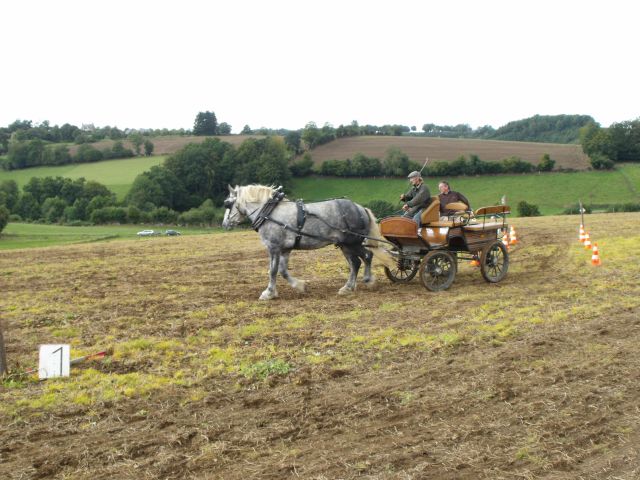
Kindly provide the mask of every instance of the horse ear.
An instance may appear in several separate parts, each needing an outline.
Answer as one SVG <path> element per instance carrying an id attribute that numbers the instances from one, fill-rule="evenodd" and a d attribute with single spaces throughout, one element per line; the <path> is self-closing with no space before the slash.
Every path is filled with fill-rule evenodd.
<path id="1" fill-rule="evenodd" d="M 235 192 L 234 188 L 232 187 L 230 187 L 232 186 L 228 184 L 228 187 L 230 194 L 234 194 Z"/>

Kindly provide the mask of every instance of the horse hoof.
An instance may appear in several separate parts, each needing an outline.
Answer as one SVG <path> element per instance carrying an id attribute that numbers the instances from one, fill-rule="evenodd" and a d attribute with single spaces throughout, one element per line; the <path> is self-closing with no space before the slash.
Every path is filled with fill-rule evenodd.
<path id="1" fill-rule="evenodd" d="M 364 281 L 364 283 L 365 287 L 369 288 L 373 288 L 376 284 L 376 279 L 372 277 L 372 278 L 367 281 Z"/>
<path id="2" fill-rule="evenodd" d="M 345 286 L 340 289 L 339 288 L 338 294 L 341 295 L 348 295 L 353 294 L 355 290 L 354 288 L 350 288 L 346 286 Z"/>
<path id="3" fill-rule="evenodd" d="M 264 290 L 259 298 L 259 300 L 270 300 L 275 298 L 278 296 L 277 292 L 270 292 L 269 290 Z"/>
<path id="4" fill-rule="evenodd" d="M 307 282 L 302 280 L 298 280 L 295 284 L 292 285 L 294 289 L 295 289 L 302 293 L 305 293 L 307 288 Z"/>

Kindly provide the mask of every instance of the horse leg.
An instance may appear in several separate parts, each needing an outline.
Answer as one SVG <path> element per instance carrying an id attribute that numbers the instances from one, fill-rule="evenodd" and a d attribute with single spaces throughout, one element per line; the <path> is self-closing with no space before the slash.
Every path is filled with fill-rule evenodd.
<path id="1" fill-rule="evenodd" d="M 345 285 L 337 292 L 341 295 L 347 294 L 355 291 L 356 287 L 356 281 L 358 272 L 362 262 L 361 261 L 356 251 L 354 251 L 353 247 L 347 246 L 342 246 L 341 248 L 342 252 L 346 259 L 349 265 L 350 269 L 350 273 L 349 278 Z"/>
<path id="2" fill-rule="evenodd" d="M 372 272 L 371 266 L 372 266 L 373 253 L 369 250 L 361 246 L 359 255 L 364 262 L 365 267 L 364 272 L 363 280 L 364 284 L 368 287 L 372 287 L 375 283 L 375 277 Z"/>
<path id="3" fill-rule="evenodd" d="M 289 258 L 291 251 L 287 252 L 283 252 L 280 257 L 279 266 L 279 271 L 283 278 L 295 289 L 303 293 L 305 292 L 306 288 L 306 282 L 302 280 L 297 279 L 289 274 L 288 267 Z"/>
<path id="4" fill-rule="evenodd" d="M 264 290 L 259 298 L 261 300 L 269 300 L 277 297 L 278 295 L 276 287 L 276 282 L 280 258 L 281 254 L 279 250 L 269 250 L 270 268 L 269 273 L 270 279 L 268 287 Z"/>

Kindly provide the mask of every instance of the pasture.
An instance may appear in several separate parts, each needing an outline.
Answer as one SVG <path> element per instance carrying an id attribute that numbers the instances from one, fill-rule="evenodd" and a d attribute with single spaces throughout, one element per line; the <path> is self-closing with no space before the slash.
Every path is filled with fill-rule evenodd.
<path id="1" fill-rule="evenodd" d="M 0 478 L 149 479 L 208 478 L 242 479 L 323 478 L 436 478 L 440 479 L 637 478 L 640 468 L 637 454 L 640 353 L 639 214 L 588 215 L 586 228 L 600 247 L 603 266 L 591 267 L 588 254 L 577 241 L 578 217 L 521 218 L 514 221 L 521 242 L 512 252 L 508 277 L 498 284 L 488 285 L 474 267 L 462 264 L 453 286 L 445 292 L 429 293 L 416 281 L 406 285 L 391 284 L 377 266 L 378 284 L 349 296 L 336 296 L 348 270 L 341 253 L 333 248 L 291 254 L 291 273 L 310 282 L 306 296 L 279 282 L 279 298 L 267 303 L 256 300 L 266 285 L 267 256 L 253 231 L 136 241 L 105 242 L 0 252 L 0 307 L 11 375 L 3 380 L 0 392 Z M 21 372 L 36 366 L 38 344 L 70 343 L 73 358 L 109 349 L 107 358 L 75 364 L 70 378 L 41 381 Z"/>

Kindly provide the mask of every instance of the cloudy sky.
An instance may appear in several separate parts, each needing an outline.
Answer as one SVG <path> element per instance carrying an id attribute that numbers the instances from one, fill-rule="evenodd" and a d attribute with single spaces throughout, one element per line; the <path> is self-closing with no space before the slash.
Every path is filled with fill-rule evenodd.
<path id="1" fill-rule="evenodd" d="M 0 127 L 19 119 L 63 123 L 140 128 L 191 128 L 198 111 L 214 111 L 219 121 L 231 124 L 235 134 L 244 126 L 297 129 L 312 121 L 319 124 L 400 124 L 421 128 L 424 123 L 498 126 L 533 115 L 587 114 L 604 126 L 640 117 L 640 68 L 638 61 L 640 4 L 631 1 L 553 0 L 429 1 L 326 0 L 318 2 L 288 0 L 174 1 L 112 0 L 108 2 L 59 0 L 3 2 L 0 32 L 2 67 L 0 74 Z"/>

